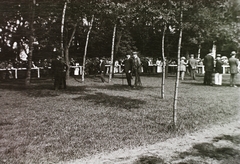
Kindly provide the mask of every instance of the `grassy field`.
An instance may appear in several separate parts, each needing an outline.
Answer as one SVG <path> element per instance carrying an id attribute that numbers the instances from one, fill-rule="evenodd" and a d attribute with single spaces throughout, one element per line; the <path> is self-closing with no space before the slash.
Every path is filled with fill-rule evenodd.
<path id="1" fill-rule="evenodd" d="M 87 77 L 85 83 L 80 83 L 78 79 L 70 78 L 68 82 L 68 86 L 67 90 L 53 91 L 53 81 L 50 79 L 32 79 L 32 85 L 29 89 L 24 88 L 24 79 L 0 81 L 0 105 L 0 163 L 55 163 L 84 157 L 103 152 L 108 152 L 127 147 L 131 148 L 142 145 L 150 144 L 200 129 L 216 123 L 225 123 L 234 119 L 238 112 L 240 104 L 239 88 L 229 87 L 229 75 L 224 75 L 223 86 L 206 86 L 202 85 L 203 77 L 198 77 L 196 81 L 191 80 L 187 76 L 185 81 L 180 81 L 180 83 L 177 115 L 178 119 L 177 126 L 177 131 L 173 131 L 172 126 L 172 114 L 175 77 L 168 77 L 166 80 L 165 93 L 165 99 L 160 99 L 160 86 L 161 80 L 160 76 L 142 76 L 143 87 L 134 89 L 130 88 L 126 85 L 126 79 L 123 84 L 121 75 L 115 76 L 111 84 L 102 84 L 99 78 Z M 240 83 L 240 79 L 238 79 L 238 86 Z"/>

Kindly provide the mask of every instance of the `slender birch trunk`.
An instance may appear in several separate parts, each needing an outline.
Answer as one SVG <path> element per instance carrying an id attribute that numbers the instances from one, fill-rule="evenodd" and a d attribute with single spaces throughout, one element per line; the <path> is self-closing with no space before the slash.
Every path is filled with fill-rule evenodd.
<path id="1" fill-rule="evenodd" d="M 117 33 L 116 38 L 115 50 L 115 54 L 119 53 L 118 52 L 118 51 L 120 44 L 122 36 L 122 30 L 119 30 L 121 31 Z"/>
<path id="2" fill-rule="evenodd" d="M 64 33 L 63 35 L 64 29 L 65 15 L 67 6 L 67 2 L 65 2 L 62 15 L 61 30 L 61 49 L 62 57 L 64 57 L 64 38 L 63 40 L 64 37 Z"/>
<path id="3" fill-rule="evenodd" d="M 183 13 L 181 9 L 180 20 L 180 31 L 179 36 L 178 51 L 178 66 L 176 79 L 175 86 L 174 98 L 173 111 L 173 117 L 174 129 L 176 128 L 177 120 L 177 109 L 178 93 L 179 84 L 180 68 L 179 70 L 180 66 L 180 58 L 181 50 L 182 34 L 182 21 Z"/>
<path id="4" fill-rule="evenodd" d="M 117 25 L 115 23 L 114 27 L 112 40 L 112 44 L 111 57 L 110 69 L 109 78 L 109 84 L 112 80 L 112 76 L 114 65 L 113 61 L 114 55 L 114 45 L 115 41 L 116 29 Z"/>
<path id="5" fill-rule="evenodd" d="M 165 52 L 164 54 L 165 50 L 164 48 L 165 46 L 164 42 L 165 38 L 165 35 L 167 26 L 165 23 L 164 27 L 162 39 L 162 58 L 163 62 L 162 69 L 162 77 L 161 92 L 161 98 L 164 99 L 165 95 L 164 91 L 165 93 L 165 69 L 166 65 L 165 56 Z"/>
<path id="6" fill-rule="evenodd" d="M 29 49 L 28 60 L 27 73 L 25 81 L 25 85 L 28 86 L 30 85 L 31 73 L 32 61 L 33 49 L 34 35 L 33 37 L 34 33 L 34 29 L 33 25 L 35 14 L 35 10 L 36 0 L 33 0 L 33 2 L 31 6 L 31 16 L 30 29 L 31 33 L 30 36 Z"/>
<path id="7" fill-rule="evenodd" d="M 72 40 L 75 34 L 77 26 L 77 22 L 74 26 L 74 28 L 68 43 L 65 49 L 65 60 L 68 67 L 67 71 L 66 72 L 66 79 L 69 79 L 69 69 L 70 71 L 69 62 L 69 49 L 71 45 Z"/>
<path id="8" fill-rule="evenodd" d="M 92 15 L 92 17 L 91 21 L 87 35 L 85 46 L 84 55 L 83 59 L 83 63 L 82 78 L 82 82 L 84 82 L 85 71 L 86 63 L 86 59 L 87 49 L 88 45 L 89 37 L 91 31 L 94 18 L 94 15 Z"/>
<path id="9" fill-rule="evenodd" d="M 215 60 L 216 56 L 216 45 L 215 41 L 213 41 L 212 54 Z"/>
<path id="10" fill-rule="evenodd" d="M 201 44 L 199 44 L 198 47 L 198 57 L 197 55 L 198 59 L 200 58 L 201 48 Z"/>

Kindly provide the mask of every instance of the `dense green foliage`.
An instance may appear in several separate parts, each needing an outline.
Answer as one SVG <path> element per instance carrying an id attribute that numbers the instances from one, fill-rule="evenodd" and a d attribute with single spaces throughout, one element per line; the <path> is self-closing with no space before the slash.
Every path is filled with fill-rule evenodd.
<path id="1" fill-rule="evenodd" d="M 131 0 L 127 1 L 107 0 L 97 0 L 85 1 L 69 0 L 67 5 L 64 33 L 64 37 L 65 47 L 69 39 L 76 23 L 77 23 L 77 29 L 74 35 L 69 51 L 70 57 L 82 58 L 84 51 L 87 30 L 92 14 L 95 17 L 88 47 L 88 57 L 103 56 L 109 57 L 111 53 L 112 35 L 114 24 L 117 24 L 117 32 L 115 48 L 116 58 L 121 58 L 127 53 L 138 50 L 144 56 L 161 57 L 161 40 L 164 24 L 167 24 L 165 47 L 166 55 L 176 59 L 179 27 L 179 13 L 180 3 L 176 0 L 165 0 L 161 1 L 153 0 Z M 233 50 L 238 51 L 240 47 L 239 40 L 239 2 L 235 0 L 201 1 L 184 0 L 182 4 L 184 9 L 182 55 L 192 53 L 196 54 L 200 44 L 202 49 L 201 54 L 202 58 L 212 46 L 213 41 L 217 44 L 217 52 L 227 56 Z M 0 44 L 1 50 L 0 55 L 0 59 L 9 59 L 17 57 L 24 43 L 29 44 L 30 33 L 29 24 L 31 17 L 30 7 L 31 1 L 10 1 L 0 1 Z M 36 0 L 34 23 L 34 35 L 35 41 L 33 55 L 33 60 L 45 58 L 52 58 L 53 49 L 56 48 L 60 51 L 60 33 L 62 13 L 65 0 L 52 1 L 54 0 Z M 12 47 L 16 42 L 18 46 L 14 48 Z"/>

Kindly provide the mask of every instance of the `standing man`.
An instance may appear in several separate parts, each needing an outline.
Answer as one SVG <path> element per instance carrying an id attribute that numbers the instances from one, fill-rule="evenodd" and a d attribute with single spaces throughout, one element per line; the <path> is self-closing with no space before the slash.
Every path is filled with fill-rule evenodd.
<path id="1" fill-rule="evenodd" d="M 139 57 L 138 56 L 137 52 L 133 52 L 133 68 L 135 75 L 135 83 L 134 85 L 135 87 L 139 85 L 140 86 L 142 85 L 140 77 L 141 67 L 141 61 Z"/>
<path id="2" fill-rule="evenodd" d="M 216 60 L 215 73 L 215 85 L 222 85 L 222 81 L 223 67 L 222 69 L 223 61 L 221 59 L 221 54 L 217 54 L 216 56 Z"/>
<path id="3" fill-rule="evenodd" d="M 192 54 L 190 55 L 189 64 L 190 74 L 192 79 L 195 80 L 196 78 L 196 71 L 198 63 L 198 61 L 194 58 L 194 54 Z"/>
<path id="4" fill-rule="evenodd" d="M 105 64 L 106 66 L 105 58 L 101 58 L 100 61 L 100 65 L 99 63 L 100 69 L 100 77 L 102 82 L 105 83 L 106 81 L 104 77 L 105 73 Z"/>
<path id="5" fill-rule="evenodd" d="M 52 73 L 54 80 L 54 89 L 56 90 L 60 89 L 60 87 L 62 83 L 63 79 L 62 81 L 63 67 L 63 65 L 61 60 L 62 60 L 61 56 L 58 55 L 56 59 L 52 61 L 51 67 Z"/>
<path id="6" fill-rule="evenodd" d="M 235 81 L 238 71 L 239 60 L 236 58 L 235 59 L 236 53 L 235 51 L 232 51 L 230 55 L 232 56 L 229 58 L 230 72 L 230 86 L 233 87 L 238 87 L 235 85 Z"/>
<path id="7" fill-rule="evenodd" d="M 124 61 L 124 72 L 126 73 L 126 77 L 128 85 L 129 86 L 131 87 L 132 86 L 131 83 L 132 75 L 133 63 L 133 59 L 132 61 L 131 56 L 132 55 L 128 54 L 127 53 L 126 58 Z"/>
<path id="8" fill-rule="evenodd" d="M 206 85 L 212 85 L 212 75 L 214 67 L 214 59 L 212 55 L 212 50 L 209 50 L 209 52 L 204 58 L 203 65 L 204 63 L 205 68 L 204 83 Z"/>
<path id="9" fill-rule="evenodd" d="M 61 61 L 62 67 L 62 76 L 61 77 L 62 81 L 63 89 L 66 89 L 66 74 L 68 67 L 68 66 L 64 60 L 63 61 L 63 57 Z"/>

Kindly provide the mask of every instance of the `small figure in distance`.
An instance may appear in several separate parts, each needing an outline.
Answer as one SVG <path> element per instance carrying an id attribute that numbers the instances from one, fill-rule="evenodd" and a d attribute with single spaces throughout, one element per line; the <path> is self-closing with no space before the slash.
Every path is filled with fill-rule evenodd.
<path id="1" fill-rule="evenodd" d="M 128 54 L 127 53 L 126 58 L 124 61 L 124 72 L 126 73 L 126 77 L 128 85 L 128 86 L 132 87 L 131 83 L 132 75 L 133 63 L 133 59 L 132 61 L 131 56 L 132 55 Z"/>
<path id="2" fill-rule="evenodd" d="M 62 83 L 63 66 L 61 59 L 62 61 L 62 57 L 58 55 L 56 59 L 53 60 L 51 65 L 52 73 L 54 80 L 54 89 L 56 90 L 60 89 L 60 87 Z"/>
<path id="3" fill-rule="evenodd" d="M 196 80 L 196 71 L 198 63 L 198 61 L 194 58 L 194 54 L 191 54 L 190 57 L 189 61 L 190 73 L 192 79 L 195 80 Z"/>
<path id="4" fill-rule="evenodd" d="M 133 52 L 133 68 L 135 75 L 135 82 L 134 87 L 141 86 L 142 86 L 141 79 L 140 80 L 141 65 L 141 61 L 139 57 L 138 58 L 138 54 L 137 52 Z"/>
<path id="5" fill-rule="evenodd" d="M 181 80 L 184 80 L 186 69 L 186 67 L 187 63 L 185 62 L 186 58 L 185 57 L 181 57 L 180 61 L 180 65 L 179 70 L 180 68 L 179 72 L 180 70 Z"/>
<path id="6" fill-rule="evenodd" d="M 68 69 L 68 66 L 62 57 L 61 61 L 62 67 L 62 74 L 61 78 L 62 80 L 62 84 L 60 85 L 63 85 L 63 89 L 66 89 L 66 73 Z"/>
<path id="7" fill-rule="evenodd" d="M 157 69 L 157 73 L 162 73 L 162 70 L 163 64 L 160 58 L 159 57 L 156 61 Z"/>
<path id="8" fill-rule="evenodd" d="M 100 59 L 100 65 L 99 63 L 100 69 L 100 77 L 102 82 L 105 83 L 106 81 L 104 77 L 105 73 L 105 68 L 106 62 L 104 57 Z"/>
<path id="9" fill-rule="evenodd" d="M 230 86 L 233 87 L 237 87 L 235 84 L 236 78 L 238 71 L 239 60 L 234 56 L 236 56 L 236 52 L 234 51 L 232 51 L 230 55 L 231 57 L 229 58 L 230 72 Z"/>
<path id="10" fill-rule="evenodd" d="M 221 58 L 221 54 L 217 54 L 216 59 L 215 75 L 215 85 L 222 85 L 222 81 L 223 67 L 222 69 L 223 62 Z"/>
<path id="11" fill-rule="evenodd" d="M 205 67 L 204 82 L 205 85 L 212 85 L 212 75 L 214 67 L 214 59 L 212 55 L 212 50 L 209 50 L 209 52 L 204 58 L 203 63 Z"/>

